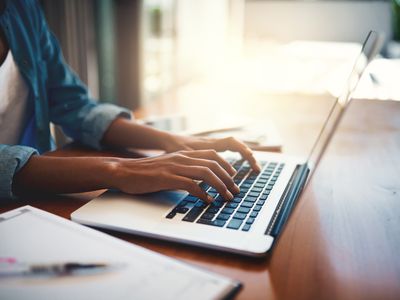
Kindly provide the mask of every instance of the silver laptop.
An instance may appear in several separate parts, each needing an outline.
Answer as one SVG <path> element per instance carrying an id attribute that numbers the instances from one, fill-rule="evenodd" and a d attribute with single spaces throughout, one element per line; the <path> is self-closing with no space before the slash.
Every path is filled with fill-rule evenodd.
<path id="1" fill-rule="evenodd" d="M 261 256 L 270 249 L 281 231 L 289 215 L 331 138 L 365 68 L 378 51 L 382 43 L 382 37 L 372 30 L 366 38 L 343 93 L 334 103 L 314 144 L 307 160 L 274 153 L 255 152 L 255 158 L 262 164 L 262 171 L 258 173 L 253 172 L 248 163 L 232 152 L 222 154 L 238 172 L 233 181 L 240 186 L 241 191 L 231 202 L 224 202 L 215 189 L 204 183 L 199 183 L 215 200 L 209 205 L 185 192 L 179 191 L 162 192 L 145 195 L 130 195 L 117 192 L 108 192 L 91 201 L 71 214 L 71 219 L 76 222 L 90 226 L 120 231 L 155 238 L 179 242 L 227 251 L 252 256 Z"/>

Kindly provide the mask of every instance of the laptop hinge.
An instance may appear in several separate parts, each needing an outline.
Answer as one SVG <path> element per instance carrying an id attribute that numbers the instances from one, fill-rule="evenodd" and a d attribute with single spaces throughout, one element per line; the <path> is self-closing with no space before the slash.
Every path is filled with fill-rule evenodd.
<path id="1" fill-rule="evenodd" d="M 269 224 L 265 233 L 266 235 L 270 235 L 274 237 L 278 236 L 282 229 L 292 210 L 304 187 L 310 170 L 306 163 L 296 167 L 284 192 L 280 200 L 272 218 Z"/>

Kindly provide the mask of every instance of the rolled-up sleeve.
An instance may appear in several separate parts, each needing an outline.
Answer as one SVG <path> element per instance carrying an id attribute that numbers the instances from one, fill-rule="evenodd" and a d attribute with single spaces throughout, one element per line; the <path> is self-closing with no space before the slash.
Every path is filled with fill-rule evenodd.
<path id="1" fill-rule="evenodd" d="M 83 129 L 82 138 L 82 142 L 87 145 L 88 145 L 97 149 L 101 149 L 101 140 L 105 132 L 113 121 L 118 117 L 127 118 L 131 118 L 131 114 L 129 110 L 110 104 L 99 104 L 91 108 L 91 109 L 85 117 L 83 122 L 82 131 Z"/>
<path id="2" fill-rule="evenodd" d="M 12 146 L 0 144 L 0 198 L 13 198 L 12 187 L 13 179 L 15 174 L 28 162 L 29 158 L 33 155 L 38 154 L 37 150 L 33 148 L 24 146 Z"/>

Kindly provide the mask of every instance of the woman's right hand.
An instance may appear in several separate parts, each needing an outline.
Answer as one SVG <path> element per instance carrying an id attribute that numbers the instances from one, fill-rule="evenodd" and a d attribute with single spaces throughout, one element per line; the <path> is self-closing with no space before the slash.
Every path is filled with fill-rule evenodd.
<path id="1" fill-rule="evenodd" d="M 113 165 L 111 172 L 111 182 L 113 187 L 130 194 L 140 194 L 165 190 L 184 190 L 197 197 L 209 203 L 213 201 L 212 197 L 199 187 L 195 180 L 203 181 L 216 189 L 219 194 L 226 200 L 233 200 L 233 195 L 240 192 L 239 188 L 234 182 L 232 177 L 237 173 L 227 161 L 222 158 L 215 150 L 196 150 L 194 151 L 181 151 L 167 154 L 155 157 L 139 159 L 118 159 Z"/>

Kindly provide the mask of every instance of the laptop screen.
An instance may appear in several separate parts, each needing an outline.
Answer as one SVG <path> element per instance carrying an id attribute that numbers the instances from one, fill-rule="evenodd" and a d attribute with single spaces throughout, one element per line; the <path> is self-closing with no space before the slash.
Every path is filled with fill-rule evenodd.
<path id="1" fill-rule="evenodd" d="M 371 30 L 367 36 L 364 42 L 360 53 L 357 57 L 352 70 L 340 96 L 337 98 L 329 112 L 328 116 L 310 152 L 307 162 L 311 172 L 312 172 L 315 167 L 318 163 L 336 128 L 345 109 L 351 99 L 363 73 L 369 63 L 381 49 L 383 41 L 383 35 Z"/>

